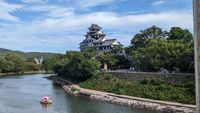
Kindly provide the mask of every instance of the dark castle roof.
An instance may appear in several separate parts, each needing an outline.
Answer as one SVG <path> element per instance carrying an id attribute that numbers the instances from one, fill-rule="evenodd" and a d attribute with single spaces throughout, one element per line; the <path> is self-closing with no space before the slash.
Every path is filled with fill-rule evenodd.
<path id="1" fill-rule="evenodd" d="M 92 24 L 88 29 L 93 29 L 98 30 L 103 29 L 101 27 L 96 24 Z"/>

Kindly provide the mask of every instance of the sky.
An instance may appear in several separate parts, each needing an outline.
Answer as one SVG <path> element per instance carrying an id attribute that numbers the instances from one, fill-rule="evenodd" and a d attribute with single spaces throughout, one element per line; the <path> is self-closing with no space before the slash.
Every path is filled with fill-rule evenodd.
<path id="1" fill-rule="evenodd" d="M 84 36 L 88 29 L 87 29 L 92 23 L 97 24 L 101 26 L 104 33 L 106 33 L 106 38 L 115 38 L 119 41 L 125 46 L 131 45 L 129 44 L 134 35 L 140 31 L 153 25 L 163 28 L 164 30 L 168 30 L 172 27 L 177 26 L 193 31 L 193 15 L 192 0 L 0 0 L 0 48 L 5 48 L 14 50 L 18 50 L 28 52 L 36 51 L 41 52 L 49 52 L 64 53 L 70 50 L 79 50 L 79 43 L 85 38 Z"/>

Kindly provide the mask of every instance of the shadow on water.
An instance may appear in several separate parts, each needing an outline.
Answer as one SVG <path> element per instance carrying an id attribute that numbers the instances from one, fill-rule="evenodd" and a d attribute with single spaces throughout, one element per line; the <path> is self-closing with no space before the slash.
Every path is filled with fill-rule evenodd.
<path id="1" fill-rule="evenodd" d="M 52 82 L 52 86 L 55 88 L 60 88 L 63 87 L 59 84 L 55 82 Z"/>
<path id="2" fill-rule="evenodd" d="M 41 106 L 45 109 L 49 109 L 47 108 L 51 107 L 51 104 L 41 104 Z"/>

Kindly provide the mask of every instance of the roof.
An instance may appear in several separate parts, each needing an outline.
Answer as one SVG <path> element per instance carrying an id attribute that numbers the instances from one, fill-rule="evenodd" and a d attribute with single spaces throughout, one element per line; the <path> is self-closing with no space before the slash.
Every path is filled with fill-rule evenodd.
<path id="1" fill-rule="evenodd" d="M 105 37 L 100 37 L 100 38 L 94 41 L 94 43 L 97 42 L 101 42 L 105 41 Z"/>
<path id="2" fill-rule="evenodd" d="M 83 45 L 84 43 L 84 41 L 79 44 L 79 45 Z"/>
<path id="3" fill-rule="evenodd" d="M 102 29 L 99 25 L 95 24 L 93 24 L 87 29 L 94 29 L 98 30 Z"/>
<path id="4" fill-rule="evenodd" d="M 117 40 L 115 39 L 108 39 L 107 41 L 106 39 L 102 45 L 106 46 L 111 45 Z"/>
<path id="5" fill-rule="evenodd" d="M 106 36 L 106 34 L 105 34 L 101 31 L 100 31 L 95 34 L 97 35 Z"/>
<path id="6" fill-rule="evenodd" d="M 85 47 L 94 46 L 99 46 L 97 47 L 102 46 L 119 46 L 117 45 L 121 46 L 122 45 L 121 43 L 116 40 L 118 39 L 106 39 L 106 34 L 103 34 L 105 33 L 100 30 L 102 29 L 99 25 L 95 24 L 93 24 L 88 28 L 89 30 L 86 35 L 83 35 L 86 37 L 84 41 L 83 39 L 83 42 L 80 43 L 80 46 L 87 46 Z M 89 37 L 92 37 L 90 38 L 92 39 L 88 38 L 90 39 L 87 38 Z M 92 42 L 91 40 L 91 39 L 94 40 Z M 88 42 L 87 40 L 88 40 L 90 40 Z"/>

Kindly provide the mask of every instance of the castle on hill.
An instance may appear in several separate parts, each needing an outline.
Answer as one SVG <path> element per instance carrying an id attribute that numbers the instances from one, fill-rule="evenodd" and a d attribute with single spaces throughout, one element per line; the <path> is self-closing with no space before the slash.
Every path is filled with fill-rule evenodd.
<path id="1" fill-rule="evenodd" d="M 80 43 L 80 50 L 83 51 L 85 49 L 90 48 L 94 48 L 94 47 L 103 52 L 109 52 L 122 46 L 122 44 L 118 41 L 115 39 L 108 39 L 106 38 L 106 34 L 101 31 L 102 27 L 100 27 L 100 26 L 96 24 L 92 24 L 88 29 L 90 30 L 86 33 L 85 38 L 83 41 L 83 42 Z"/>

